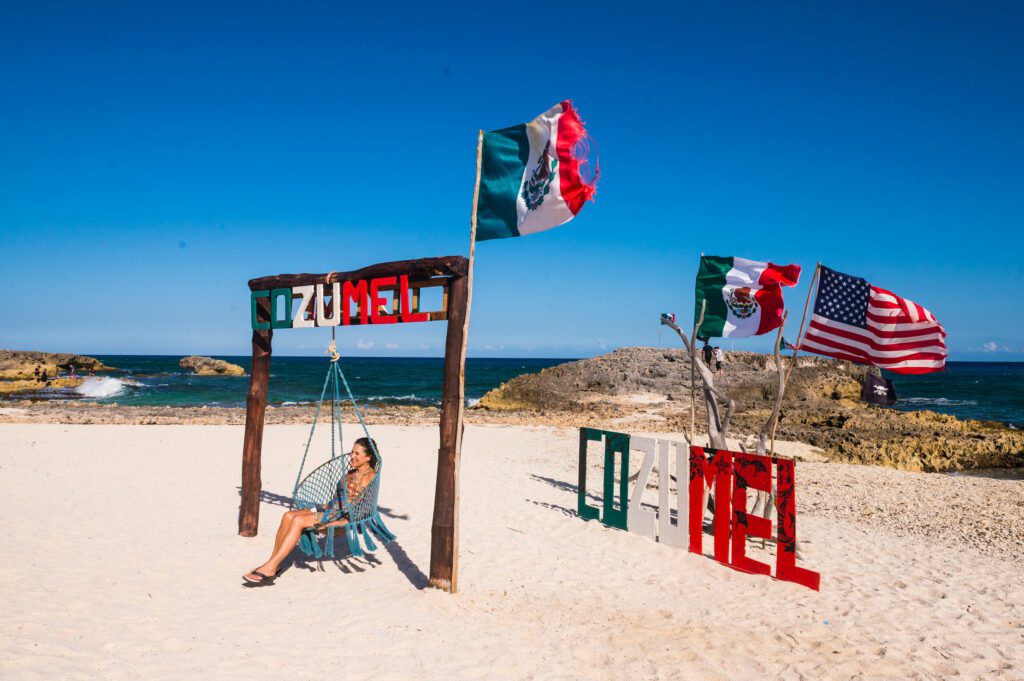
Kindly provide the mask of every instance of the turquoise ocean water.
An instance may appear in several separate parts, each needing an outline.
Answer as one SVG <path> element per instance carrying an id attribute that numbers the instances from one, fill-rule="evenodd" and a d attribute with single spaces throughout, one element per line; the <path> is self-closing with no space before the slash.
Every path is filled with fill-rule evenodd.
<path id="1" fill-rule="evenodd" d="M 178 367 L 179 356 L 141 356 L 95 355 L 106 365 L 118 368 L 113 372 L 103 372 L 76 389 L 54 390 L 22 396 L 29 399 L 80 399 L 125 405 L 244 407 L 250 377 L 198 376 Z M 440 404 L 443 366 L 442 358 L 343 358 L 342 368 L 355 397 L 361 402 L 428 406 Z M 267 401 L 274 406 L 314 401 L 320 396 L 329 362 L 325 357 L 291 357 L 273 356 Z M 571 360 L 559 359 L 467 359 L 466 396 L 471 403 L 510 378 Z M 243 367 L 249 372 L 251 357 L 222 356 L 218 357 Z"/>
<path id="2" fill-rule="evenodd" d="M 95 377 L 76 390 L 59 390 L 23 396 L 18 399 L 80 399 L 128 405 L 151 405 L 233 407 L 244 406 L 249 377 L 198 377 L 177 367 L 179 356 L 108 356 L 97 357 L 119 371 Z M 895 408 L 905 410 L 928 409 L 964 418 L 998 420 L 1024 429 L 1024 363 L 950 362 L 945 372 L 923 376 L 892 376 L 900 399 Z M 357 399 L 365 403 L 436 405 L 440 402 L 443 360 L 439 358 L 344 358 L 342 366 Z M 274 357 L 272 361 L 268 402 L 275 405 L 308 402 L 318 398 L 328 366 L 325 357 Z M 499 359 L 469 358 L 466 370 L 466 394 L 470 404 L 512 377 L 571 360 L 561 359 Z M 219 357 L 242 366 L 248 371 L 250 357 Z"/>

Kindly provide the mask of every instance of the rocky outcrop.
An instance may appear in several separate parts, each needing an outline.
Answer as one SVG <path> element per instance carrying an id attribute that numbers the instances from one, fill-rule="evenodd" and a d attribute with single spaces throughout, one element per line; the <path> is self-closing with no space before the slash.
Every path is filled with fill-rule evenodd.
<path id="1" fill-rule="evenodd" d="M 858 400 L 866 368 L 821 357 L 800 357 L 788 385 L 776 437 L 809 443 L 825 451 L 833 460 L 881 465 L 913 471 L 948 471 L 978 468 L 1024 466 L 1024 433 L 997 422 L 973 421 L 928 411 L 906 412 L 863 404 Z M 657 423 L 658 429 L 689 430 L 690 362 L 683 349 L 623 348 L 603 356 L 568 363 L 512 379 L 485 395 L 476 408 L 495 411 L 572 412 L 614 424 L 635 415 Z M 736 411 L 730 431 L 734 435 L 757 435 L 767 419 L 774 403 L 777 377 L 771 356 L 746 352 L 727 352 L 724 370 L 715 375 L 716 386 L 736 401 Z M 706 428 L 702 406 L 698 405 L 697 428 Z M 647 399 L 623 399 L 645 394 Z"/>
<path id="2" fill-rule="evenodd" d="M 600 401 L 600 397 L 648 393 L 661 394 L 670 399 L 688 398 L 690 387 L 690 361 L 684 349 L 620 348 L 609 354 L 550 367 L 536 373 L 516 377 L 487 393 L 478 404 L 478 408 L 500 410 L 572 408 Z M 774 359 L 768 355 L 746 352 L 727 352 L 723 371 L 716 375 L 716 385 L 726 387 L 735 400 L 745 396 L 760 400 L 765 395 L 774 400 Z M 796 386 L 791 382 L 790 391 L 828 395 L 834 392 L 858 395 L 864 370 L 848 363 L 815 357 L 800 357 L 798 361 Z M 814 381 L 801 380 L 805 369 L 813 369 Z"/>
<path id="3" fill-rule="evenodd" d="M 90 368 L 97 372 L 114 370 L 114 368 L 106 366 L 96 358 L 68 353 L 50 353 L 34 351 L 0 350 L 0 379 L 11 380 L 29 380 L 34 379 L 34 372 L 37 367 L 41 370 L 45 370 L 49 376 L 54 376 L 60 372 L 70 372 L 72 365 L 78 373 L 86 373 Z"/>
<path id="4" fill-rule="evenodd" d="M 239 366 L 225 361 L 203 356 L 189 356 L 182 358 L 179 362 L 179 366 L 184 369 L 191 369 L 196 375 L 211 376 L 244 376 L 245 372 L 243 368 Z"/>

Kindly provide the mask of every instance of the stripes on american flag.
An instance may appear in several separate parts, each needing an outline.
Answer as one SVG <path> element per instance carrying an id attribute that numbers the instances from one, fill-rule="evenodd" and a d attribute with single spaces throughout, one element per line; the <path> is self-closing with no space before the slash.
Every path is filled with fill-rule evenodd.
<path id="1" fill-rule="evenodd" d="M 876 366 L 896 373 L 918 374 L 944 370 L 947 353 L 944 329 L 928 310 L 887 290 L 872 286 L 864 279 L 844 274 L 821 266 L 814 311 L 801 348 L 814 353 Z"/>

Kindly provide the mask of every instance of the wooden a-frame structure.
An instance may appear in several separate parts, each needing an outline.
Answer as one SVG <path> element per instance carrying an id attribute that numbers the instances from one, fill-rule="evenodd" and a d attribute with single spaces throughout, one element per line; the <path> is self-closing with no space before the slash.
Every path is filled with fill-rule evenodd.
<path id="1" fill-rule="evenodd" d="M 458 534 L 459 476 L 465 400 L 465 366 L 472 278 L 472 245 L 470 258 L 451 256 L 381 263 L 350 272 L 278 275 L 250 280 L 252 319 L 252 367 L 247 401 L 242 463 L 242 491 L 238 522 L 240 536 L 255 537 L 258 531 L 261 485 L 261 453 L 274 329 L 323 326 L 326 295 L 330 295 L 334 326 L 339 324 L 344 307 L 344 325 L 447 320 L 438 459 L 432 530 L 429 585 L 453 593 L 458 589 Z M 442 309 L 431 312 L 420 311 L 422 289 L 443 286 Z M 304 299 L 297 312 L 293 312 L 293 293 Z M 349 303 L 357 303 L 357 314 L 350 314 Z M 390 292 L 391 299 L 378 296 Z"/>

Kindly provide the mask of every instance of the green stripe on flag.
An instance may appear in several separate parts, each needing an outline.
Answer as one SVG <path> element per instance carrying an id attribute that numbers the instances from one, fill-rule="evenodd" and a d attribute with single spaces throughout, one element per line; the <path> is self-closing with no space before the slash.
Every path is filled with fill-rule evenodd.
<path id="1" fill-rule="evenodd" d="M 696 335 L 707 337 L 721 337 L 724 332 L 724 327 L 728 314 L 722 290 L 726 282 L 727 273 L 733 268 L 733 257 L 702 256 L 695 289 L 696 297 L 694 315 L 694 325 L 699 320 L 703 301 L 707 301 L 703 322 Z"/>
<path id="2" fill-rule="evenodd" d="M 517 202 L 529 154 L 529 145 L 525 124 L 483 134 L 481 179 L 477 211 L 477 241 L 519 236 Z"/>

